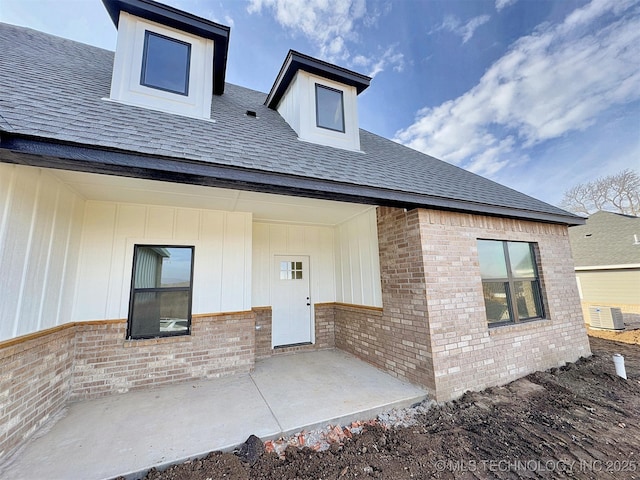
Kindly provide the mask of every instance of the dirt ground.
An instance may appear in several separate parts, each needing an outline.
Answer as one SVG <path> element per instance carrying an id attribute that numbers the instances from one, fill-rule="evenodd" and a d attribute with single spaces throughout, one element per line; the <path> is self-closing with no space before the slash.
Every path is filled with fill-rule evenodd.
<path id="1" fill-rule="evenodd" d="M 616 331 L 597 330 L 593 329 L 588 329 L 588 333 L 590 337 L 594 337 L 606 339 L 611 340 L 618 342 L 640 345 L 640 328 L 634 330 Z"/>
<path id="2" fill-rule="evenodd" d="M 281 459 L 276 453 L 258 453 L 253 464 L 232 453 L 213 452 L 205 458 L 174 466 L 163 472 L 151 470 L 145 480 L 240 479 L 428 479 L 520 478 L 640 479 L 640 345 L 619 343 L 590 336 L 593 357 L 556 369 L 535 373 L 504 386 L 466 394 L 456 401 L 433 406 L 415 417 L 416 423 L 411 427 L 387 428 L 378 423 L 365 425 L 362 433 L 347 437 L 324 452 L 288 447 Z M 617 377 L 611 357 L 615 352 L 624 355 L 628 380 Z"/>

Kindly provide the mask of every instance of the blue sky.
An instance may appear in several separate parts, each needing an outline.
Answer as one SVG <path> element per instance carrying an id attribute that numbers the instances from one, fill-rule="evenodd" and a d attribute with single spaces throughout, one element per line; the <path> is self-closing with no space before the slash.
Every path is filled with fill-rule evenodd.
<path id="1" fill-rule="evenodd" d="M 290 48 L 372 76 L 371 86 L 358 98 L 361 127 L 482 175 L 555 205 L 568 187 L 629 168 L 640 169 L 640 0 L 307 0 L 163 0 L 167 4 L 231 27 L 227 81 L 264 92 L 268 92 Z M 114 51 L 117 33 L 100 0 L 0 0 L 0 21 L 23 25 Z"/>

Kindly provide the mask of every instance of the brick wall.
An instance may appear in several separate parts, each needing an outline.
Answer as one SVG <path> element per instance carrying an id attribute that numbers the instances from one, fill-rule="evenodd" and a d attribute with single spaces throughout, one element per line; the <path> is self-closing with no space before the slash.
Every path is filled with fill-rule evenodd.
<path id="1" fill-rule="evenodd" d="M 253 368 L 255 356 L 255 316 L 254 311 L 196 317 L 192 318 L 192 333 L 188 336 L 142 340 L 125 340 L 126 321 L 83 323 L 76 327 L 76 351 L 71 394 L 71 399 L 90 398 L 113 393 L 123 393 L 133 389 L 172 383 L 193 379 L 212 378 L 234 373 L 247 373 Z"/>
<path id="2" fill-rule="evenodd" d="M 468 390 L 480 390 L 490 386 L 504 384 L 534 371 L 555 367 L 591 354 L 583 322 L 566 227 L 542 223 L 422 209 L 409 210 L 380 207 L 377 213 L 383 307 L 381 313 L 360 307 L 336 306 L 336 346 L 396 375 L 426 387 L 438 401 L 456 398 Z M 486 318 L 477 250 L 477 238 L 535 242 L 546 316 L 543 320 L 489 328 Z"/>
<path id="3" fill-rule="evenodd" d="M 256 316 L 256 338 L 256 359 L 261 359 L 270 357 L 274 355 L 288 354 L 303 351 L 313 351 L 317 350 L 330 349 L 335 347 L 334 315 L 334 303 L 323 303 L 321 304 L 314 304 L 315 326 L 315 343 L 307 345 L 299 345 L 288 347 L 283 347 L 272 349 L 272 312 L 271 307 L 254 307 L 254 311 Z"/>
<path id="4" fill-rule="evenodd" d="M 329 349 L 335 347 L 335 318 L 334 303 L 322 303 L 314 305 L 315 321 L 315 344 L 317 349 Z"/>
<path id="5" fill-rule="evenodd" d="M 0 458 L 10 454 L 14 450 L 39 427 L 63 408 L 69 394 L 72 371 L 74 347 L 74 329 L 72 325 L 50 329 L 45 335 L 34 334 L 26 336 L 27 340 L 18 342 L 14 340 L 0 343 Z"/>
<path id="6" fill-rule="evenodd" d="M 336 345 L 372 364 L 383 368 L 393 374 L 425 387 L 435 395 L 435 382 L 432 357 L 431 330 L 427 308 L 427 298 L 418 211 L 379 207 L 377 211 L 379 254 L 383 309 L 382 313 L 370 309 L 338 308 L 336 316 Z"/>
<path id="7" fill-rule="evenodd" d="M 256 330 L 255 334 L 256 342 L 256 359 L 269 358 L 272 354 L 272 312 L 271 307 L 254 307 L 253 310 L 256 316 Z"/>
<path id="8" fill-rule="evenodd" d="M 125 340 L 126 322 L 118 320 L 76 323 L 68 324 L 0 343 L 0 459 L 8 456 L 53 415 L 60 411 L 68 400 L 93 398 L 108 394 L 125 392 L 134 389 L 195 379 L 219 377 L 230 373 L 247 373 L 253 368 L 255 356 L 255 315 L 252 311 L 195 317 L 192 321 L 192 335 L 169 338 L 129 341 Z"/>

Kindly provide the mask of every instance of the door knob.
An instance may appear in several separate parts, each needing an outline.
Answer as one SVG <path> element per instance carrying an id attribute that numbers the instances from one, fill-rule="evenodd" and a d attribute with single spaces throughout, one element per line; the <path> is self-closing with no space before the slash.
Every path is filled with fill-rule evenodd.
<path id="1" fill-rule="evenodd" d="M 308 297 L 306 298 L 307 302 L 306 305 L 308 306 L 312 305 L 310 303 L 310 297 Z"/>

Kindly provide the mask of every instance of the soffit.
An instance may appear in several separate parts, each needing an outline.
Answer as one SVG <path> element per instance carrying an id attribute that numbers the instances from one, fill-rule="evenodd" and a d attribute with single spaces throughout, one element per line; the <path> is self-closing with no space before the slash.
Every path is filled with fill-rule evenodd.
<path id="1" fill-rule="evenodd" d="M 182 208 L 192 208 L 244 212 L 252 212 L 254 221 L 322 225 L 337 225 L 373 207 L 357 204 L 236 190 L 138 179 L 60 170 L 52 171 L 55 176 L 86 200 L 140 204 L 148 204 Z"/>

